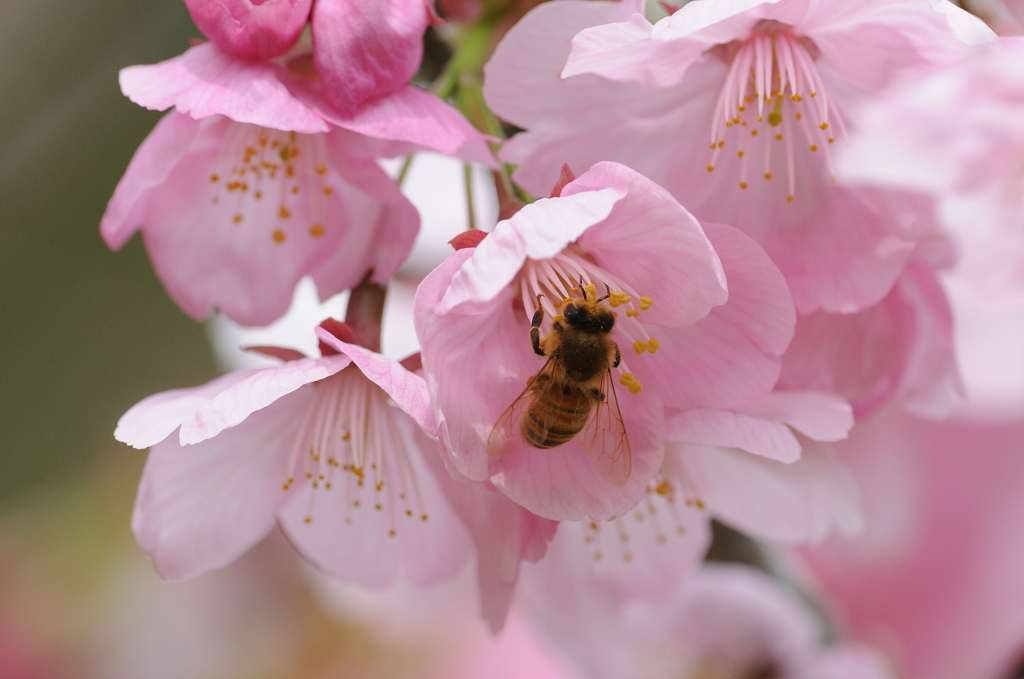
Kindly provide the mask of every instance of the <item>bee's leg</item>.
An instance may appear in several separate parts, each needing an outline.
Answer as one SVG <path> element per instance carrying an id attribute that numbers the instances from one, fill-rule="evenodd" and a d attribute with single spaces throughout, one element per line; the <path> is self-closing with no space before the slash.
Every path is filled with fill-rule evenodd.
<path id="1" fill-rule="evenodd" d="M 614 350 L 614 358 L 613 362 L 611 366 L 612 368 L 616 368 L 620 365 L 621 359 L 621 354 L 619 348 L 617 344 L 613 342 Z"/>
<path id="2" fill-rule="evenodd" d="M 541 345 L 540 330 L 540 326 L 543 320 L 544 316 L 543 308 L 540 304 L 540 297 L 538 294 L 538 305 L 532 319 L 530 334 L 532 346 L 535 353 L 544 357 L 545 353 Z"/>

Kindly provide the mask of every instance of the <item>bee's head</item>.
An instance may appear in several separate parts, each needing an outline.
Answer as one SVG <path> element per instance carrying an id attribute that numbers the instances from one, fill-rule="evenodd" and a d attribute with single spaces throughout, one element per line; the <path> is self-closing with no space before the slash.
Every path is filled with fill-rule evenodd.
<path id="1" fill-rule="evenodd" d="M 614 325 L 614 317 L 612 313 L 597 303 L 584 300 L 582 303 L 571 302 L 566 305 L 562 312 L 564 320 L 570 325 L 578 329 L 593 332 L 610 333 Z"/>

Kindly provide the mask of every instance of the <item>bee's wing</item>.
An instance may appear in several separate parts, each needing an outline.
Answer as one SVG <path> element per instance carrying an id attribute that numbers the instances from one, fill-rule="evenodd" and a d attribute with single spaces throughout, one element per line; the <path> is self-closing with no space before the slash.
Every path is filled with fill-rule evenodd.
<path id="1" fill-rule="evenodd" d="M 493 460 L 498 460 L 508 457 L 513 454 L 514 449 L 510 449 L 508 445 L 511 440 L 515 438 L 522 440 L 520 432 L 520 423 L 535 395 L 542 395 L 555 382 L 550 378 L 556 365 L 550 357 L 540 371 L 529 379 L 525 388 L 497 420 L 489 436 L 487 447 L 488 457 Z"/>
<path id="2" fill-rule="evenodd" d="M 594 462 L 600 474 L 611 483 L 619 487 L 625 486 L 631 472 L 631 452 L 615 389 L 611 370 L 607 370 L 602 380 L 600 390 L 605 394 L 604 400 L 596 404 L 593 413 L 581 434 L 585 452 Z"/>

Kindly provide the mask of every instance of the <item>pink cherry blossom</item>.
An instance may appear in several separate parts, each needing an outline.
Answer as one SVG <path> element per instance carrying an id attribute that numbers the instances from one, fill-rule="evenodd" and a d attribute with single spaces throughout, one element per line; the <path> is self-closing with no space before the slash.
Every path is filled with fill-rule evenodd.
<path id="1" fill-rule="evenodd" d="M 189 315 L 202 320 L 215 308 L 246 325 L 264 325 L 284 314 L 297 281 L 312 274 L 322 299 L 357 284 L 371 269 L 373 281 L 385 281 L 405 259 L 416 235 L 419 215 L 375 161 L 378 155 L 425 147 L 485 162 L 490 154 L 484 139 L 454 109 L 426 92 L 410 87 L 366 105 L 350 116 L 341 116 L 324 101 L 315 78 L 304 76 L 310 57 L 297 57 L 285 65 L 270 61 L 249 61 L 228 56 L 212 44 L 204 44 L 162 64 L 130 67 L 121 72 L 122 89 L 133 101 L 152 109 L 174 108 L 141 145 L 114 193 L 101 224 L 101 233 L 111 249 L 119 249 L 136 231 L 141 231 L 156 271 L 172 297 Z"/>
<path id="2" fill-rule="evenodd" d="M 855 314 L 841 315 L 820 312 L 799 318 L 795 337 L 783 359 L 783 369 L 779 384 L 781 388 L 825 390 L 840 394 L 851 402 L 858 416 L 864 416 L 891 399 L 896 399 L 912 413 L 937 419 L 945 417 L 964 396 L 953 341 L 953 320 L 948 299 L 934 272 L 922 259 L 913 259 L 888 296 L 876 305 Z"/>
<path id="3" fill-rule="evenodd" d="M 1020 67 L 1024 56 L 1024 38 L 1005 39 L 979 53 L 975 58 L 947 69 L 866 109 L 861 132 L 855 136 L 840 166 L 840 178 L 851 183 L 887 186 L 929 194 L 939 200 L 943 220 L 961 255 L 958 265 L 984 295 L 994 298 L 1018 295 L 1024 284 L 1024 196 L 1020 189 L 1024 171 L 1024 73 Z"/>
<path id="4" fill-rule="evenodd" d="M 851 406 L 835 394 L 792 391 L 776 391 L 745 407 L 732 411 L 697 408 L 672 417 L 666 426 L 666 456 L 660 475 L 664 487 L 677 490 L 688 501 L 706 510 L 708 517 L 715 517 L 759 539 L 786 543 L 819 542 L 835 529 L 847 535 L 859 532 L 863 526 L 857 489 L 848 471 L 836 461 L 826 443 L 845 439 L 854 422 Z"/>
<path id="5" fill-rule="evenodd" d="M 501 223 L 476 247 L 459 250 L 422 282 L 415 302 L 417 331 L 443 443 L 452 465 L 468 478 L 491 481 L 509 497 L 536 514 L 555 519 L 606 519 L 622 514 L 643 498 L 662 463 L 662 417 L 665 408 L 740 407 L 769 392 L 778 376 L 781 355 L 792 335 L 795 314 L 783 279 L 757 244 L 727 226 L 708 227 L 708 233 L 668 194 L 639 174 L 615 163 L 601 163 L 564 187 L 559 197 L 536 201 Z M 621 350 L 622 362 L 613 371 L 617 399 L 632 453 L 631 469 L 602 457 L 606 451 L 578 436 L 550 451 L 535 448 L 512 436 L 500 457 L 489 459 L 488 441 L 495 424 L 545 362 L 530 349 L 530 317 L 539 302 L 544 311 L 540 334 L 546 335 L 564 300 L 580 297 L 579 278 L 594 293 L 605 288 L 618 317 L 611 335 Z M 726 278 L 735 270 L 738 284 L 726 303 Z"/>
<path id="6" fill-rule="evenodd" d="M 528 131 L 512 138 L 503 149 L 503 159 L 518 165 L 514 178 L 537 194 L 552 184 L 562 162 L 582 167 L 603 159 L 626 163 L 665 187 L 700 219 L 735 225 L 760 243 L 784 273 L 799 311 L 853 312 L 881 300 L 895 282 L 921 234 L 928 231 L 928 213 L 892 213 L 890 204 L 904 200 L 900 194 L 880 197 L 833 183 L 833 149 L 857 125 L 852 112 L 865 100 L 923 71 L 964 55 L 969 49 L 964 41 L 981 41 L 993 35 L 980 21 L 946 2 L 931 6 L 927 0 L 896 0 L 856 3 L 834 0 L 809 3 L 797 0 L 727 2 L 696 0 L 653 26 L 640 14 L 644 2 L 586 3 L 564 0 L 541 5 L 509 32 L 486 68 L 485 96 L 497 114 Z"/>
<path id="7" fill-rule="evenodd" d="M 1024 470 L 1024 421 L 973 423 L 953 421 L 936 423 L 918 420 L 893 406 L 858 424 L 848 441 L 837 444 L 838 452 L 853 471 L 864 499 L 866 531 L 852 540 L 829 540 L 819 548 L 804 551 L 825 596 L 831 597 L 851 630 L 863 639 L 885 645 L 907 679 L 957 679 L 961 677 L 1010 677 L 1019 675 L 1024 628 L 1024 544 L 1019 537 L 1024 516 L 1024 497 L 1019 490 Z"/>
<path id="8" fill-rule="evenodd" d="M 358 0 L 319 0 L 315 3 L 311 22 L 316 66 L 328 101 L 341 111 L 351 112 L 368 100 L 391 94 L 406 86 L 419 68 L 423 50 L 423 35 L 433 16 L 432 2 L 428 0 L 376 0 L 369 2 Z"/>
<path id="9" fill-rule="evenodd" d="M 259 541 L 278 521 L 298 551 L 322 570 L 341 579 L 377 587 L 393 583 L 400 572 L 417 585 L 428 585 L 457 575 L 468 557 L 470 541 L 465 528 L 446 501 L 426 458 L 437 455 L 434 442 L 420 438 L 419 429 L 435 430 L 425 382 L 395 362 L 317 328 L 325 356 L 292 360 L 276 367 L 233 372 L 202 387 L 162 393 L 143 400 L 122 416 L 114 437 L 138 448 L 151 448 L 138 493 L 132 524 L 138 543 L 152 556 L 159 572 L 168 579 L 189 578 L 231 562 Z"/>
<path id="10" fill-rule="evenodd" d="M 595 678 L 642 679 L 671 676 L 685 679 L 777 677 L 781 679 L 884 679 L 892 676 L 881 656 L 867 647 L 843 643 L 825 646 L 823 625 L 811 609 L 790 589 L 765 574 L 745 566 L 706 564 L 694 575 L 687 573 L 655 597 L 643 598 L 622 595 L 621 580 L 600 578 L 589 555 L 588 544 L 562 539 L 561 534 L 554 542 L 548 559 L 527 569 L 524 579 L 525 608 L 561 650 L 578 666 L 583 676 Z"/>
<path id="11" fill-rule="evenodd" d="M 246 59 L 265 59 L 282 55 L 293 46 L 306 24 L 313 0 L 185 0 L 185 4 L 199 29 L 222 50 L 229 54 Z"/>

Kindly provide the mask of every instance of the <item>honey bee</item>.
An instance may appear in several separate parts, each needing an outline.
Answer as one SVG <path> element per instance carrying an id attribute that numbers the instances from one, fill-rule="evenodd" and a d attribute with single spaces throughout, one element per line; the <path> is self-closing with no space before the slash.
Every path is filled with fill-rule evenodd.
<path id="1" fill-rule="evenodd" d="M 508 444 L 516 436 L 533 448 L 548 449 L 562 445 L 582 433 L 585 451 L 605 479 L 620 487 L 626 483 L 631 471 L 631 453 L 612 379 L 612 369 L 618 367 L 621 357 L 618 346 L 610 337 L 616 319 L 610 310 L 599 304 L 610 296 L 598 298 L 591 285 L 589 293 L 580 280 L 582 299 L 574 298 L 566 303 L 561 315 L 555 317 L 549 333 L 542 338 L 539 330 L 545 315 L 539 297 L 529 333 L 535 354 L 548 357 L 540 371 L 528 379 L 524 390 L 497 420 L 488 440 L 488 454 L 493 459 L 501 459 L 516 453 Z"/>

